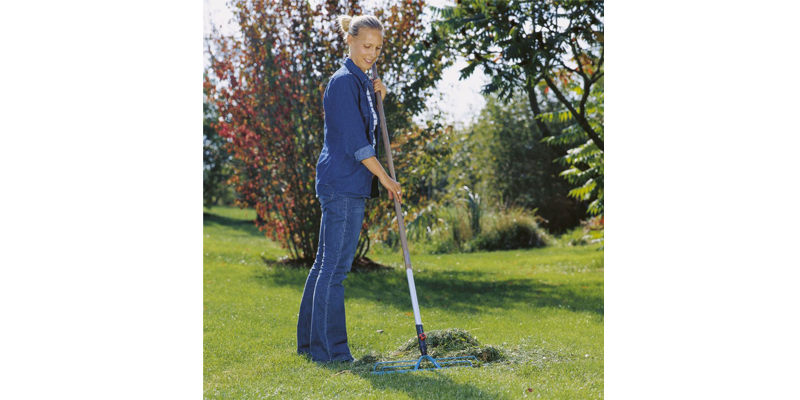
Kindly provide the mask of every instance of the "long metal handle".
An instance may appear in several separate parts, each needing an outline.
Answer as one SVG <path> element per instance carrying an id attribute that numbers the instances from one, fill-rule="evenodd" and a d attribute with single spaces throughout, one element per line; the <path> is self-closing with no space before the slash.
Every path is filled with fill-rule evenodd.
<path id="1" fill-rule="evenodd" d="M 381 96 L 376 95 L 378 112 L 387 159 L 389 169 L 389 173 L 392 179 L 397 180 L 395 172 L 387 128 Z M 409 255 L 401 204 L 395 195 L 394 201 L 403 252 L 406 270 L 412 268 Z M 376 62 L 372 64 L 372 75 L 373 79 L 378 79 L 377 68 Z"/>
<path id="2" fill-rule="evenodd" d="M 417 331 L 417 335 L 422 355 L 427 355 L 426 340 L 426 336 L 423 329 L 413 275 L 405 229 L 401 205 L 399 201 L 395 195 L 394 201 L 401 242 L 406 270 L 409 288 Z M 398 180 L 396 178 L 391 149 L 381 96 L 375 93 L 382 134 L 390 175 L 393 179 Z M 373 79 L 378 79 L 377 64 L 373 63 L 371 71 Z"/>

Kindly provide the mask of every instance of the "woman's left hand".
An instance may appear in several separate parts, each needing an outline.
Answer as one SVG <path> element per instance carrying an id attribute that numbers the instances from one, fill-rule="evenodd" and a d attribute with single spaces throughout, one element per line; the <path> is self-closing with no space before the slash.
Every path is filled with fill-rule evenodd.
<path id="1" fill-rule="evenodd" d="M 385 97 L 385 96 L 388 91 L 386 87 L 381 81 L 380 79 L 375 79 L 372 81 L 375 92 L 379 92 L 381 96 L 381 100 L 383 101 Z"/>

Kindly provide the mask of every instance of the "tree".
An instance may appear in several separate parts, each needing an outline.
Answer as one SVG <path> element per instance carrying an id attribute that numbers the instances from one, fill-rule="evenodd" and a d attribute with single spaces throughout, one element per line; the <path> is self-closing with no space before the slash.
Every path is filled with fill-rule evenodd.
<path id="1" fill-rule="evenodd" d="M 564 146 L 571 147 L 567 154 L 558 158 L 559 163 L 568 168 L 559 174 L 564 177 L 572 184 L 577 186 L 567 194 L 573 198 L 584 201 L 589 201 L 588 212 L 593 215 L 603 214 L 604 206 L 604 152 L 596 146 L 581 127 L 579 122 L 575 122 L 571 113 L 567 112 L 559 113 L 544 113 L 541 117 L 550 121 L 557 119 L 573 122 L 559 134 L 542 139 L 544 142 L 554 146 Z M 586 105 L 586 109 L 590 110 L 589 114 L 596 117 L 589 119 L 601 137 L 603 136 L 602 125 L 593 121 L 598 120 L 603 120 L 604 111 L 603 102 L 603 79 L 601 78 L 596 85 L 592 86 L 592 95 Z M 567 86 L 568 90 L 577 91 L 581 90 L 577 85 Z"/>
<path id="2" fill-rule="evenodd" d="M 438 20 L 433 22 L 433 32 L 448 45 L 444 52 L 450 56 L 459 55 L 468 59 L 468 66 L 461 71 L 462 78 L 468 77 L 479 65 L 492 81 L 481 90 L 486 94 L 498 92 L 501 99 L 509 101 L 517 89 L 526 92 L 535 123 L 545 140 L 555 135 L 547 123 L 540 101 L 551 92 L 566 109 L 569 117 L 582 133 L 573 132 L 571 140 L 547 141 L 554 145 L 578 145 L 580 136 L 585 136 L 590 143 L 582 143 L 583 150 L 570 149 L 573 153 L 579 151 L 583 154 L 596 150 L 604 152 L 602 114 L 597 112 L 596 99 L 589 99 L 592 94 L 603 93 L 595 90 L 603 75 L 604 40 L 603 35 L 604 3 L 595 1 L 538 1 L 534 2 L 465 0 L 457 2 L 455 7 L 434 8 Z M 569 160 L 570 167 L 564 176 L 593 176 L 594 188 L 589 191 L 591 195 L 602 197 L 602 179 L 595 179 L 602 168 L 591 168 L 582 157 Z M 567 156 L 567 152 L 559 148 L 562 157 Z M 590 207 L 590 212 L 598 212 L 598 207 Z M 602 163 L 602 154 L 596 159 Z"/>
<path id="3" fill-rule="evenodd" d="M 535 123 L 526 97 L 516 93 L 511 101 L 505 104 L 494 95 L 486 95 L 487 103 L 475 123 L 468 127 L 456 142 L 454 155 L 448 164 L 452 166 L 451 176 L 453 189 L 465 186 L 478 193 L 485 199 L 493 199 L 504 208 L 517 206 L 533 209 L 546 221 L 545 227 L 554 232 L 560 232 L 578 225 L 587 207 L 567 196 L 571 185 L 559 176 L 562 167 L 552 161 L 559 156 L 555 148 L 541 142 L 542 136 Z M 553 99 L 542 106 L 545 111 L 564 109 L 557 100 Z M 549 124 L 552 132 L 559 132 L 570 124 L 554 121 Z"/>
<path id="4" fill-rule="evenodd" d="M 213 104 L 208 98 L 208 90 L 204 87 L 203 112 L 203 202 L 205 207 L 221 204 L 229 204 L 232 200 L 233 195 L 227 182 L 232 173 L 232 160 L 225 147 L 225 140 L 217 132 L 213 125 L 218 121 L 219 115 Z"/>
<path id="5" fill-rule="evenodd" d="M 238 206 L 255 208 L 259 217 L 258 228 L 290 250 L 291 259 L 306 262 L 314 258 L 317 246 L 321 211 L 315 198 L 314 182 L 316 162 L 324 140 L 324 121 L 322 97 L 328 79 L 341 65 L 347 48 L 333 18 L 338 13 L 363 14 L 356 0 L 330 1 L 311 6 L 308 1 L 257 1 L 235 0 L 229 3 L 239 24 L 242 38 L 222 36 L 215 31 L 207 43 L 207 51 L 211 61 L 209 76 L 203 82 L 223 120 L 213 125 L 227 141 L 226 145 L 238 161 L 230 181 L 236 187 Z M 410 129 L 412 116 L 422 109 L 427 91 L 446 64 L 441 62 L 442 42 L 426 46 L 416 43 L 424 28 L 415 16 L 421 12 L 424 2 L 394 1 L 372 13 L 382 19 L 389 38 L 378 61 L 382 79 L 388 87 L 400 90 L 388 93 L 384 103 L 390 131 L 395 137 Z M 411 54 L 416 62 L 407 61 Z"/>

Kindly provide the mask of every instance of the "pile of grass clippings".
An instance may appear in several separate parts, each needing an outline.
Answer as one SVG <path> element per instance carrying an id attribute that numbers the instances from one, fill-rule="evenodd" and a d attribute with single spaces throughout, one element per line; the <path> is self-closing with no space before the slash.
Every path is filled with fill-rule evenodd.
<path id="1" fill-rule="evenodd" d="M 448 329 L 427 332 L 428 355 L 434 358 L 445 358 L 449 357 L 474 356 L 482 363 L 508 360 L 507 353 L 498 347 L 489 345 L 482 346 L 469 332 L 459 329 Z M 378 362 L 404 360 L 412 360 L 420 358 L 419 345 L 417 339 L 413 338 L 388 355 L 383 355 L 375 351 L 370 352 L 355 360 L 352 366 L 351 372 L 358 373 L 369 373 L 373 368 L 374 364 Z"/>
<path id="2" fill-rule="evenodd" d="M 427 333 L 427 339 L 428 353 L 431 357 L 438 358 L 469 356 L 474 356 L 479 360 L 483 362 L 488 362 L 501 361 L 507 358 L 504 353 L 500 348 L 489 345 L 483 346 L 471 335 L 467 331 L 454 328 L 455 329 L 438 330 L 434 330 Z M 407 342 L 391 355 L 396 356 L 405 356 L 409 354 L 415 356 L 419 356 L 419 343 L 415 337 Z"/>

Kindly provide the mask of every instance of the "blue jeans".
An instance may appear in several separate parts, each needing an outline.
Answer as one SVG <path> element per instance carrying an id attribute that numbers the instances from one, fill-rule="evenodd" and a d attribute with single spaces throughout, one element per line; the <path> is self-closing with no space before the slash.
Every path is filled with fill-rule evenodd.
<path id="1" fill-rule="evenodd" d="M 327 184 L 319 198 L 322 210 L 318 249 L 315 261 L 306 280 L 301 302 L 297 327 L 297 354 L 310 354 L 312 361 L 349 361 L 353 360 L 347 341 L 344 302 L 344 289 L 343 282 L 351 268 L 361 231 L 365 208 L 365 198 L 353 198 L 337 195 Z"/>

